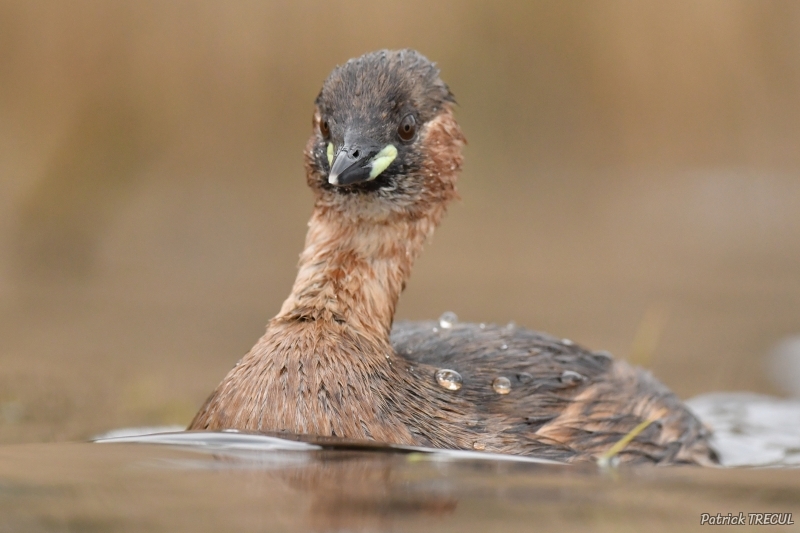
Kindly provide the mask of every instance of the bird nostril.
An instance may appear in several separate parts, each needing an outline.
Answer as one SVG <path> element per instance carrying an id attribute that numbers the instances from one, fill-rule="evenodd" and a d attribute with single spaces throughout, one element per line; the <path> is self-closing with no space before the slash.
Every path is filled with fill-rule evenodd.
<path id="1" fill-rule="evenodd" d="M 355 150 L 352 154 L 353 159 L 354 158 L 358 158 L 360 153 L 360 151 L 359 150 Z"/>

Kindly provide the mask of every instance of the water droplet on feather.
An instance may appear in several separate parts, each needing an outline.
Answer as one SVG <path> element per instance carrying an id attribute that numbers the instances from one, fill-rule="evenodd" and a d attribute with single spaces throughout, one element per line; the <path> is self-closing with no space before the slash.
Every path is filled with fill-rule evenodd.
<path id="1" fill-rule="evenodd" d="M 509 379 L 501 376 L 494 379 L 492 383 L 492 387 L 496 393 L 503 395 L 508 394 L 511 389 L 511 383 Z"/>
<path id="2" fill-rule="evenodd" d="M 456 314 L 448 311 L 442 314 L 439 318 L 439 326 L 443 329 L 450 329 L 458 322 L 458 318 Z"/>
<path id="3" fill-rule="evenodd" d="M 560 381 L 563 383 L 575 383 L 583 381 L 586 379 L 583 375 L 577 372 L 569 370 L 565 370 L 560 377 Z"/>
<path id="4" fill-rule="evenodd" d="M 521 382 L 521 383 L 525 383 L 529 382 L 534 378 L 531 374 L 526 372 L 522 372 L 517 374 L 517 380 Z"/>
<path id="5" fill-rule="evenodd" d="M 440 386 L 448 390 L 454 391 L 459 390 L 462 386 L 463 380 L 461 375 L 454 370 L 448 369 L 438 369 L 435 374 L 435 379 Z"/>

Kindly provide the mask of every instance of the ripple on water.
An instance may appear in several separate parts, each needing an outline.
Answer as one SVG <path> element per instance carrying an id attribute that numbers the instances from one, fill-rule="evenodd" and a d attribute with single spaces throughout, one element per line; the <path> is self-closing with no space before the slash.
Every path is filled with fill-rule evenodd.
<path id="1" fill-rule="evenodd" d="M 784 399 L 751 393 L 711 393 L 690 399 L 686 403 L 693 412 L 707 425 L 713 430 L 712 444 L 719 454 L 723 466 L 800 465 L 800 400 Z"/>
<path id="2" fill-rule="evenodd" d="M 245 462 L 257 459 L 258 466 L 264 466 L 263 452 L 313 452 L 325 449 L 331 450 L 372 452 L 424 454 L 430 461 L 466 460 L 475 459 L 496 461 L 563 465 L 564 463 L 548 459 L 526 456 L 490 453 L 478 453 L 468 450 L 447 449 L 387 444 L 370 441 L 355 441 L 334 437 L 320 437 L 309 435 L 262 434 L 234 431 L 187 431 L 140 434 L 141 430 L 158 428 L 125 428 L 117 432 L 126 436 L 113 437 L 99 436 L 93 442 L 104 444 L 156 444 L 181 448 L 189 448 L 210 453 L 215 461 L 205 466 L 215 468 L 220 454 L 235 457 Z M 181 462 L 180 464 L 188 468 L 204 468 L 203 462 Z M 476 440 L 471 447 L 479 452 L 486 449 L 486 444 Z M 286 456 L 275 456 L 285 462 Z M 247 455 L 253 452 L 258 455 L 254 456 Z"/>

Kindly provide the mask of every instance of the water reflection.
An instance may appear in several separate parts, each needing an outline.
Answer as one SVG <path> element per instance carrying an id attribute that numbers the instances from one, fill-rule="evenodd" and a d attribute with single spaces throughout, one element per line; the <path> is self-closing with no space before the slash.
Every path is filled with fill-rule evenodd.
<path id="1" fill-rule="evenodd" d="M 459 505 L 458 486 L 445 477 L 430 478 L 449 463 L 457 462 L 474 467 L 478 472 L 501 473 L 504 464 L 528 465 L 526 472 L 533 473 L 529 465 L 558 465 L 553 461 L 504 455 L 399 446 L 388 446 L 365 442 L 349 442 L 341 439 L 304 436 L 249 434 L 232 431 L 219 432 L 184 432 L 99 438 L 96 442 L 104 444 L 157 444 L 197 452 L 196 457 L 163 459 L 151 463 L 155 468 L 171 470 L 198 470 L 230 472 L 243 471 L 249 483 L 283 493 L 297 492 L 308 505 L 302 524 L 314 530 L 390 531 L 397 520 L 434 520 L 453 514 Z"/>
<path id="2" fill-rule="evenodd" d="M 410 450 L 351 445 L 340 450 L 330 442 L 313 443 L 238 434 L 185 434 L 117 439 L 115 444 L 55 444 L 0 447 L 0 531 L 421 531 L 532 531 L 618 531 L 623 524 L 632 530 L 667 531 L 697 527 L 701 513 L 791 512 L 800 517 L 800 480 L 795 471 L 691 468 L 637 468 L 603 472 L 592 465 L 566 466 L 496 459 L 485 453 L 459 457 Z"/>

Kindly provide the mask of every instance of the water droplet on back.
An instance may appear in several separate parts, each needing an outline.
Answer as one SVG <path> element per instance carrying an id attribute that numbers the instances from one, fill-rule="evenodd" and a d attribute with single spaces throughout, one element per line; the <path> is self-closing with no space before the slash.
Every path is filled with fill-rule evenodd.
<path id="1" fill-rule="evenodd" d="M 449 311 L 442 314 L 439 318 L 439 326 L 443 329 L 450 329 L 458 322 L 458 318 L 456 314 Z"/>
<path id="2" fill-rule="evenodd" d="M 563 383 L 575 383 L 583 381 L 586 379 L 583 375 L 577 372 L 569 370 L 565 370 L 560 377 L 560 381 Z"/>
<path id="3" fill-rule="evenodd" d="M 480 451 L 485 450 L 485 444 L 477 441 L 474 441 L 472 445 L 473 449 L 476 450 Z"/>
<path id="4" fill-rule="evenodd" d="M 572 340 L 565 338 L 563 339 L 562 339 L 561 343 L 566 346 L 571 346 L 575 343 Z"/>
<path id="5" fill-rule="evenodd" d="M 449 369 L 438 369 L 435 374 L 435 379 L 440 386 L 448 390 L 454 391 L 459 390 L 462 386 L 463 380 L 461 375 L 457 371 Z"/>
<path id="6" fill-rule="evenodd" d="M 511 383 L 509 379 L 501 376 L 494 379 L 492 383 L 492 387 L 496 393 L 503 395 L 508 394 L 511 389 Z"/>
<path id="7" fill-rule="evenodd" d="M 508 349 L 508 345 L 506 344 L 502 344 L 501 346 L 501 350 L 506 350 Z"/>

